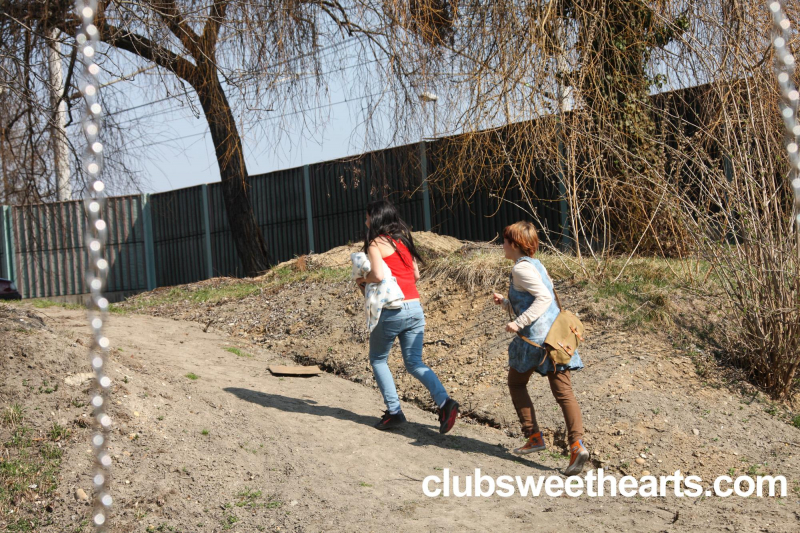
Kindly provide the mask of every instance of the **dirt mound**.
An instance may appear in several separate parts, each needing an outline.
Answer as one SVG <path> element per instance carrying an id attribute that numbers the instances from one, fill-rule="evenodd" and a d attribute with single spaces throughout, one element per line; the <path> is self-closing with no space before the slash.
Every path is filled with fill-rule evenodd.
<path id="1" fill-rule="evenodd" d="M 455 238 L 441 235 L 431 232 L 412 232 L 414 243 L 421 255 L 426 258 L 443 257 L 459 250 L 464 246 L 464 242 Z M 349 268 L 351 254 L 362 250 L 362 243 L 354 243 L 334 248 L 326 252 L 318 254 L 311 254 L 305 257 L 309 269 L 322 268 Z M 293 264 L 297 260 L 291 260 L 278 266 Z"/>
<path id="2" fill-rule="evenodd" d="M 326 252 L 319 254 L 310 254 L 307 258 L 307 263 L 309 267 L 313 269 L 318 268 L 349 268 L 351 264 L 350 255 L 362 250 L 362 243 L 355 243 L 334 248 Z"/>
<path id="3" fill-rule="evenodd" d="M 436 257 L 448 255 L 459 250 L 464 246 L 465 242 L 453 237 L 441 235 L 431 232 L 413 232 L 414 242 L 420 253 L 427 257 Z"/>

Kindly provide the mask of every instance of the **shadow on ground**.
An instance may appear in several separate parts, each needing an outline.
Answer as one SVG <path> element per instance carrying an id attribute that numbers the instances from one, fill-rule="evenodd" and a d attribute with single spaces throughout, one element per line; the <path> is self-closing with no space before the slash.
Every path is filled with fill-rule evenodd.
<path id="1" fill-rule="evenodd" d="M 438 430 L 428 426 L 409 422 L 402 427 L 392 430 L 392 432 L 414 440 L 410 444 L 416 446 L 436 446 L 441 448 L 481 454 L 515 462 L 540 470 L 549 471 L 553 469 L 527 459 L 509 454 L 502 445 L 492 445 L 477 439 L 461 435 L 441 435 Z M 223 389 L 243 400 L 266 407 L 294 413 L 330 417 L 367 426 L 370 431 L 377 431 L 374 427 L 379 417 L 365 416 L 343 408 L 321 405 L 314 400 L 290 397 L 237 387 L 228 387 Z"/>

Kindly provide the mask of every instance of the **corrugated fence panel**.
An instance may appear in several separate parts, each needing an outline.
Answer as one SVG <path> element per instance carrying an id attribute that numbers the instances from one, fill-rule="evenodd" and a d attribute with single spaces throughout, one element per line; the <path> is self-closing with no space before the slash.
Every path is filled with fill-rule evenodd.
<path id="1" fill-rule="evenodd" d="M 276 264 L 309 252 L 305 202 L 303 168 L 300 167 L 256 176 L 251 176 L 248 181 L 250 188 L 250 198 L 257 222 L 268 245 L 271 263 Z"/>
<path id="2" fill-rule="evenodd" d="M 312 165 L 309 169 L 312 199 L 312 207 L 316 252 L 321 253 L 340 245 L 357 241 L 363 238 L 364 217 L 364 209 L 370 198 L 370 184 L 360 160 L 353 159 L 328 162 Z"/>
<path id="3" fill-rule="evenodd" d="M 84 238 L 86 221 L 83 203 L 79 201 L 13 207 L 12 212 L 14 223 L 15 259 L 17 274 L 17 284 L 23 298 L 43 298 L 88 293 L 84 280 L 86 261 Z M 107 198 L 105 217 L 108 229 L 106 255 L 109 265 L 106 292 L 142 290 L 146 288 L 144 268 L 144 240 L 140 226 L 141 204 L 139 195 Z"/>
<path id="4" fill-rule="evenodd" d="M 132 195 L 109 198 L 106 205 L 106 215 L 109 231 L 107 242 L 107 258 L 110 264 L 110 269 L 107 284 L 107 291 L 111 292 L 122 291 L 138 291 L 147 289 L 146 274 L 145 243 L 142 212 L 142 200 L 140 195 Z"/>
<path id="5" fill-rule="evenodd" d="M 2 206 L 0 206 L 0 277 L 11 278 L 11 274 L 6 271 L 6 251 L 5 240 L 6 242 L 5 233 L 5 214 L 2 210 Z"/>
<path id="6" fill-rule="evenodd" d="M 77 201 L 52 204 L 41 204 L 12 207 L 12 216 L 14 223 L 15 259 L 18 289 L 24 298 L 49 297 L 75 294 L 83 290 L 83 266 L 85 262 L 85 252 L 83 246 L 83 232 L 85 225 L 82 203 Z M 77 228 L 78 239 L 73 238 Z"/>
<path id="7" fill-rule="evenodd" d="M 314 221 L 316 252 L 323 252 L 340 245 L 363 240 L 365 232 L 365 213 L 367 204 L 372 200 L 386 198 L 397 205 L 401 215 L 415 230 L 423 229 L 424 220 L 418 150 L 418 145 L 414 144 L 366 154 L 357 157 L 316 164 L 310 167 L 312 198 L 312 209 Z"/>
<path id="8" fill-rule="evenodd" d="M 402 218 L 415 231 L 424 230 L 424 215 L 421 173 L 419 155 L 419 144 L 410 144 L 368 154 L 372 163 L 370 174 L 374 182 L 381 182 L 383 186 L 382 195 L 396 205 Z"/>
<path id="9" fill-rule="evenodd" d="M 545 174 L 540 167 L 536 166 L 534 171 L 522 179 L 532 181 L 532 206 L 528 205 L 520 190 L 516 187 L 507 188 L 502 200 L 485 188 L 477 188 L 466 194 L 457 196 L 446 194 L 435 188 L 431 188 L 432 218 L 433 230 L 441 234 L 472 241 L 490 241 L 501 235 L 504 227 L 520 220 L 527 220 L 537 223 L 525 210 L 534 207 L 538 220 L 537 228 L 541 231 L 549 232 L 554 241 L 558 241 L 558 233 L 560 229 L 560 216 L 557 186 L 554 178 Z M 429 150 L 428 155 L 429 175 L 436 171 L 438 163 L 436 150 Z M 504 181 L 509 183 L 512 179 L 511 170 L 506 167 Z"/>
<path id="10" fill-rule="evenodd" d="M 14 280 L 16 277 L 13 272 L 13 267 L 10 263 L 13 258 L 12 255 L 13 238 L 11 234 L 11 206 L 0 206 L 0 277 Z"/>
<path id="11" fill-rule="evenodd" d="M 237 254 L 228 223 L 222 192 L 221 183 L 208 184 L 208 196 L 213 270 L 215 276 L 224 276 L 237 277 L 243 275 L 243 268 Z"/>
<path id="12" fill-rule="evenodd" d="M 202 194 L 202 186 L 198 186 L 150 195 L 153 229 L 153 237 L 156 271 L 156 279 L 159 286 L 168 286 L 194 282 L 207 278 L 204 244 L 204 229 Z"/>

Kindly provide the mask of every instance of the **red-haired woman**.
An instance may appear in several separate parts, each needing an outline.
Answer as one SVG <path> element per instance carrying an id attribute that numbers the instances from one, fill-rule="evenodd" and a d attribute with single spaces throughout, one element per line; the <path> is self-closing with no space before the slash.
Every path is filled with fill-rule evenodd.
<path id="1" fill-rule="evenodd" d="M 583 431 L 581 412 L 572 388 L 570 372 L 582 369 L 583 365 L 577 351 L 567 365 L 555 365 L 542 348 L 526 343 L 520 335 L 541 346 L 560 310 L 556 301 L 552 282 L 545 268 L 539 260 L 533 258 L 539 246 L 539 240 L 534 224 L 523 221 L 507 226 L 503 231 L 505 257 L 515 262 L 511 275 L 508 300 L 498 293 L 493 294 L 494 302 L 515 314 L 517 318 L 506 325 L 506 331 L 519 334 L 510 342 L 508 384 L 510 393 L 521 424 L 526 443 L 513 451 L 517 454 L 526 454 L 546 449 L 536 418 L 532 402 L 527 390 L 527 384 L 534 371 L 547 378 L 552 392 L 563 413 L 567 428 L 571 454 L 570 463 L 564 475 L 575 475 L 580 474 L 590 455 L 582 443 Z"/>

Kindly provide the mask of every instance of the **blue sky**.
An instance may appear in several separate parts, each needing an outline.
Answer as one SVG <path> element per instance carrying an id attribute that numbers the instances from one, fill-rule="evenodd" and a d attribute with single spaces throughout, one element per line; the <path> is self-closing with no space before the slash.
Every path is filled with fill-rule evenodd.
<path id="1" fill-rule="evenodd" d="M 176 99 L 149 105 L 155 99 L 147 97 L 140 88 L 131 83 L 128 87 L 117 87 L 128 99 L 129 107 L 144 106 L 117 117 L 123 122 L 133 116 L 145 116 L 147 135 L 131 141 L 127 146 L 142 173 L 141 192 L 159 192 L 219 181 L 219 173 L 213 147 L 204 115 L 195 117 L 190 108 Z M 301 135 L 298 122 L 287 127 L 276 145 L 260 137 L 256 132 L 240 126 L 248 171 L 252 175 L 333 159 L 363 152 L 365 143 L 357 141 L 365 136 L 363 130 L 351 117 L 353 102 L 331 105 L 329 122 L 310 138 L 308 133 Z M 345 99 L 340 90 L 331 90 L 331 103 L 340 102 Z"/>
<path id="2" fill-rule="evenodd" d="M 138 191 L 112 191 L 112 195 L 139 192 L 160 192 L 219 181 L 219 172 L 206 121 L 197 103 L 187 102 L 187 96 L 168 98 L 167 87 L 176 85 L 171 74 L 158 72 L 151 68 L 125 81 L 116 81 L 107 89 L 117 94 L 116 103 L 108 110 L 123 127 L 135 119 L 140 119 L 143 127 L 126 132 L 125 145 L 135 170 L 139 170 Z M 261 115 L 261 120 L 254 124 L 254 116 L 243 114 L 236 115 L 249 174 L 254 175 L 335 159 L 391 146 L 391 136 L 389 132 L 396 124 L 384 122 L 384 131 L 369 136 L 359 117 L 365 112 L 362 106 L 374 99 L 362 97 L 382 90 L 369 83 L 360 86 L 345 77 L 338 86 L 334 80 L 315 94 L 308 95 L 314 100 L 303 104 L 314 110 L 307 114 L 300 113 L 290 105 Z M 430 90 L 440 98 L 435 104 L 421 104 L 422 124 L 408 116 L 410 127 L 406 142 L 447 132 L 448 91 Z M 143 63 L 113 52 L 119 72 L 135 73 Z M 676 80 L 673 75 L 664 90 L 669 90 L 686 84 L 686 80 Z M 438 115 L 438 125 L 432 120 L 434 115 Z M 658 72 L 664 68 L 663 64 L 655 67 Z M 384 103 L 385 109 L 390 109 L 390 103 Z M 459 105 L 456 99 L 450 107 Z M 166 84 L 160 78 L 163 74 Z"/>

